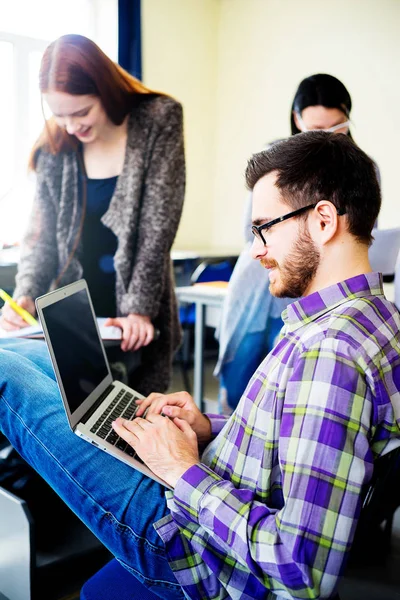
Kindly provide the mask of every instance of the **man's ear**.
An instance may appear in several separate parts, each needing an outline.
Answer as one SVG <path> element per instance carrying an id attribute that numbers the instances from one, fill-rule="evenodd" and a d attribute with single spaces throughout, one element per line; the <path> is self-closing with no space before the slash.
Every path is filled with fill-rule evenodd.
<path id="1" fill-rule="evenodd" d="M 337 210 L 335 206 L 329 201 L 325 201 L 323 200 L 318 203 L 314 211 L 314 217 L 315 233 L 319 238 L 322 245 L 327 243 L 336 235 L 339 226 Z"/>
<path id="2" fill-rule="evenodd" d="M 294 122 L 298 130 L 299 129 L 301 132 L 301 128 L 296 111 L 292 111 Z"/>

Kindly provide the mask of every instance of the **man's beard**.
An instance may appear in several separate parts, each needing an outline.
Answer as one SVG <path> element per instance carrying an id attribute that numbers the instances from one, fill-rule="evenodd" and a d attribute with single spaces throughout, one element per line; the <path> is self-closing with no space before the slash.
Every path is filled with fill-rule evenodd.
<path id="1" fill-rule="evenodd" d="M 280 280 L 275 283 L 270 283 L 270 291 L 272 295 L 281 298 L 297 298 L 303 296 L 314 278 L 316 274 L 320 261 L 320 254 L 309 233 L 307 226 L 299 227 L 299 238 L 294 244 L 291 252 L 286 258 L 281 266 L 275 261 L 265 261 L 270 268 L 275 267 L 280 275 Z"/>

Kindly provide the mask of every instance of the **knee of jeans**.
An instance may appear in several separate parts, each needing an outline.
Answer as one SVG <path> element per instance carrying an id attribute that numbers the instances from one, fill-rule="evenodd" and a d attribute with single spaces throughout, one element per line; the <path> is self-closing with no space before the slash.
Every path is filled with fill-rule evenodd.
<path id="1" fill-rule="evenodd" d="M 25 382 L 35 386 L 36 376 L 43 377 L 45 372 L 40 366 L 33 363 L 30 359 L 15 352 L 2 349 L 0 349 L 0 392 L 2 393 L 7 385 L 15 388 L 18 391 Z"/>
<path id="2" fill-rule="evenodd" d="M 21 368 L 26 359 L 25 359 L 16 353 L 7 349 L 1 348 L 0 351 L 0 367 L 3 373 L 3 376 L 9 372 L 12 372 L 16 368 Z"/>
<path id="3" fill-rule="evenodd" d="M 269 318 L 267 326 L 267 351 L 270 352 L 274 348 L 278 341 L 281 330 L 283 326 L 283 320 L 280 318 Z"/>
<path id="4" fill-rule="evenodd" d="M 221 383 L 218 394 L 218 412 L 223 415 L 230 416 L 234 410 L 229 406 L 228 401 L 227 390 L 225 386 Z"/>
<path id="5" fill-rule="evenodd" d="M 12 352 L 2 349 L 0 352 L 0 394 L 3 395 L 7 386 L 13 386 L 23 382 L 23 373 L 24 371 L 23 362 L 19 356 Z"/>
<path id="6" fill-rule="evenodd" d="M 238 403 L 246 386 L 246 382 L 235 380 L 228 378 L 225 380 L 221 375 L 218 397 L 218 405 L 220 414 L 228 415 L 232 414 Z"/>

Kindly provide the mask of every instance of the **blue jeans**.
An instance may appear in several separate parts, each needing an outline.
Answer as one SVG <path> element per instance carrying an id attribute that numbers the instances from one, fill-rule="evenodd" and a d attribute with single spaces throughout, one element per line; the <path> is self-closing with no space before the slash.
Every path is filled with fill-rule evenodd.
<path id="1" fill-rule="evenodd" d="M 283 325 L 282 318 L 268 318 L 266 331 L 247 333 L 244 337 L 239 347 L 233 360 L 224 364 L 221 368 L 220 377 L 219 408 L 220 412 L 224 412 L 224 404 L 228 404 L 228 409 L 234 410 L 236 407 L 247 385 L 257 368 L 265 357 L 272 349 L 276 343 L 276 339 Z"/>
<path id="2" fill-rule="evenodd" d="M 181 599 L 185 597 L 167 561 L 164 545 L 153 527 L 153 523 L 168 513 L 164 495 L 165 489 L 159 484 L 116 459 L 97 449 L 74 434 L 69 427 L 45 343 L 38 340 L 17 340 L 0 340 L 0 428 L 14 447 L 39 473 L 120 562 L 126 568 L 155 594 L 169 600 Z"/>

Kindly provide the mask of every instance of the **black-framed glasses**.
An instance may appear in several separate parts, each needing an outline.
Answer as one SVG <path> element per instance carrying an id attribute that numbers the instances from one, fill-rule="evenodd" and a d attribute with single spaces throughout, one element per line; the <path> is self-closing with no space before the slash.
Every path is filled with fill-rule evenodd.
<path id="1" fill-rule="evenodd" d="M 308 210 L 313 209 L 318 205 L 315 203 L 293 211 L 259 226 L 253 225 L 251 229 L 254 236 L 260 240 L 266 246 L 266 242 L 264 237 L 262 231 L 267 231 L 273 226 L 279 223 L 291 218 L 299 215 Z"/>

